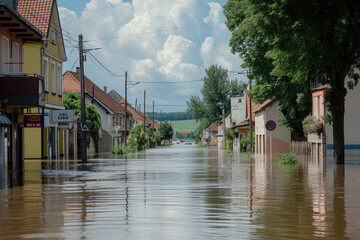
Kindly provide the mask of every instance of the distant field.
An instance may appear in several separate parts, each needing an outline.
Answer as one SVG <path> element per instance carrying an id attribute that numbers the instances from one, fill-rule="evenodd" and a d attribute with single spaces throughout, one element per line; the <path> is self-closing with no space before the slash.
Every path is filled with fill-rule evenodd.
<path id="1" fill-rule="evenodd" d="M 195 131 L 197 127 L 200 124 L 194 119 L 190 120 L 183 120 L 173 121 L 169 121 L 173 127 L 174 131 L 174 132 L 181 131 Z"/>

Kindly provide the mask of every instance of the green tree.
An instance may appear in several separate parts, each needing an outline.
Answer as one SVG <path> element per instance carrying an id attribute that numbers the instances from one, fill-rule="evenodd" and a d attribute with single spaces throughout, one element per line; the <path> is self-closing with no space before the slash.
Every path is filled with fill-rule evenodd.
<path id="1" fill-rule="evenodd" d="M 96 108 L 93 105 L 86 103 L 85 107 L 86 109 L 86 118 L 91 121 L 92 126 L 90 130 L 90 135 L 94 142 L 96 151 L 97 153 L 99 149 L 99 130 L 101 126 L 101 119 L 100 114 Z M 65 92 L 64 95 L 64 103 L 65 109 L 73 109 L 75 115 L 81 116 L 81 107 L 80 94 L 76 92 Z"/>
<path id="2" fill-rule="evenodd" d="M 267 68 L 260 71 L 269 73 L 276 80 L 268 83 L 273 86 L 283 81 L 290 81 L 300 84 L 307 84 L 314 83 L 329 84 L 331 88 L 326 99 L 329 104 L 333 120 L 335 153 L 336 163 L 344 164 L 344 100 L 346 93 L 346 84 L 351 88 L 358 83 L 359 76 L 357 72 L 360 66 L 360 35 L 357 27 L 360 23 L 360 1 L 337 0 L 329 1 L 324 0 L 312 1 L 295 0 L 291 1 L 281 0 L 270 0 L 266 1 L 256 0 L 229 0 L 224 7 L 228 27 L 232 32 L 230 43 L 233 52 L 238 52 L 240 56 L 245 57 L 245 62 L 252 68 Z M 271 61 L 271 64 L 254 65 L 260 59 L 255 59 L 257 52 L 266 57 L 262 60 Z M 345 76 L 349 76 L 349 82 L 345 81 Z"/>
<path id="3" fill-rule="evenodd" d="M 191 96 L 189 101 L 187 103 L 187 108 L 186 112 L 193 115 L 196 120 L 201 120 L 196 132 L 195 135 L 198 138 L 204 128 L 208 127 L 212 123 L 221 119 L 222 112 L 219 103 L 223 104 L 225 107 L 225 113 L 229 112 L 231 107 L 231 97 L 238 95 L 242 93 L 246 87 L 245 83 L 240 83 L 236 80 L 230 81 L 228 77 L 228 71 L 220 66 L 212 65 L 207 69 L 205 71 L 207 75 L 203 78 L 204 82 L 201 91 L 202 95 L 202 99 L 198 96 Z"/>
<path id="4" fill-rule="evenodd" d="M 173 134 L 173 129 L 171 125 L 166 121 L 164 123 L 163 121 L 159 127 L 159 132 L 161 136 L 161 140 L 170 140 L 172 138 Z"/>

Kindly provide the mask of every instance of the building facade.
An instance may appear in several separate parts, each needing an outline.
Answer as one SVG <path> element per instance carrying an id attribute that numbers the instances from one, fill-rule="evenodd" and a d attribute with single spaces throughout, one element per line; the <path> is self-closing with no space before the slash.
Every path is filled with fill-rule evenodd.
<path id="1" fill-rule="evenodd" d="M 17 12 L 17 1 L 0 1 L 0 49 L 1 53 L 0 64 L 0 157 L 0 167 L 7 163 L 9 170 L 23 170 L 24 152 L 24 127 L 34 124 L 41 124 L 42 118 L 32 119 L 39 121 L 29 123 L 24 116 L 26 109 L 30 108 L 45 107 L 45 102 L 44 84 L 42 76 L 33 73 L 31 74 L 24 72 L 23 62 L 24 60 L 23 49 L 25 44 L 41 42 L 42 38 L 41 32 L 25 19 Z"/>
<path id="2" fill-rule="evenodd" d="M 67 130 L 59 129 L 59 123 L 52 121 L 52 116 L 54 111 L 64 109 L 62 96 L 63 92 L 62 85 L 62 64 L 66 61 L 66 57 L 61 26 L 56 0 L 40 0 L 34 1 L 18 0 L 18 10 L 21 15 L 38 29 L 42 34 L 42 41 L 34 43 L 28 43 L 24 45 L 24 71 L 38 74 L 44 77 L 45 105 L 43 108 L 30 108 L 26 110 L 25 114 L 29 116 L 44 116 L 44 126 L 40 128 L 36 127 L 25 129 L 25 158 L 58 158 L 66 152 L 67 138 L 65 137 Z"/>

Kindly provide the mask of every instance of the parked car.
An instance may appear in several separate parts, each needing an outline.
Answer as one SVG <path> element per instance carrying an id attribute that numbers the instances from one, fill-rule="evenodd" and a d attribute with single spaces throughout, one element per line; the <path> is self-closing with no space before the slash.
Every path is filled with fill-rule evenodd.
<path id="1" fill-rule="evenodd" d="M 186 143 L 187 145 L 191 145 L 193 143 L 189 140 L 187 140 Z"/>
<path id="2" fill-rule="evenodd" d="M 178 139 L 177 144 L 180 144 L 180 141 Z"/>

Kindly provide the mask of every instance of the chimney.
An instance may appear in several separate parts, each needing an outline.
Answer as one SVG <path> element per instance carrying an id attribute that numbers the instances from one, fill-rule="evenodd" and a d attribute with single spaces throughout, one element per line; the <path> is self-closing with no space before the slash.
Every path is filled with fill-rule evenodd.
<path id="1" fill-rule="evenodd" d="M 107 86 L 104 86 L 104 91 L 107 95 Z"/>
<path id="2" fill-rule="evenodd" d="M 76 73 L 80 75 L 80 68 L 78 67 L 76 67 Z"/>

